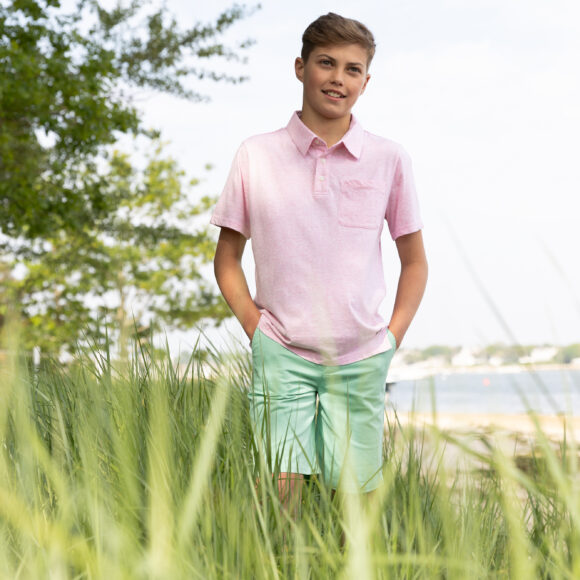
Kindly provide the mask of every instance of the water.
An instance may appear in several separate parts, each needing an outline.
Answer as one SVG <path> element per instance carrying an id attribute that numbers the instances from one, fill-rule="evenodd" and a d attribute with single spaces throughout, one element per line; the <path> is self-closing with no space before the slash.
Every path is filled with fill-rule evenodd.
<path id="1" fill-rule="evenodd" d="M 548 415 L 564 412 L 572 416 L 580 416 L 580 369 L 555 369 L 531 372 L 524 370 L 510 373 L 490 372 L 443 374 L 414 381 L 400 381 L 391 386 L 387 399 L 387 407 L 402 411 L 432 412 L 434 405 L 437 412 L 448 413 L 510 414 L 524 413 L 529 410 Z"/>

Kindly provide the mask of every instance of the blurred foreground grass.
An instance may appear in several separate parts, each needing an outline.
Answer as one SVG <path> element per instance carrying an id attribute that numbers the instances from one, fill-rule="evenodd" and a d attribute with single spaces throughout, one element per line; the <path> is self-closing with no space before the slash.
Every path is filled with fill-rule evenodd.
<path id="1" fill-rule="evenodd" d="M 429 447 L 424 445 L 426 434 L 390 424 L 385 441 L 384 483 L 370 505 L 351 495 L 340 505 L 320 481 L 312 480 L 305 491 L 297 522 L 281 510 L 269 472 L 252 444 L 244 391 L 249 381 L 249 360 L 194 352 L 186 370 L 179 371 L 168 357 L 137 348 L 130 362 L 113 363 L 105 352 L 79 357 L 65 368 L 47 360 L 35 369 L 13 344 L 6 344 L 0 367 L 0 577 L 33 579 L 232 578 L 462 578 L 580 578 L 580 501 L 576 446 L 567 440 L 556 450 L 538 430 L 534 455 L 527 459 L 525 471 L 499 446 L 481 454 L 450 435 L 431 430 Z M 441 458 L 452 449 L 478 460 L 479 470 L 451 470 Z"/>

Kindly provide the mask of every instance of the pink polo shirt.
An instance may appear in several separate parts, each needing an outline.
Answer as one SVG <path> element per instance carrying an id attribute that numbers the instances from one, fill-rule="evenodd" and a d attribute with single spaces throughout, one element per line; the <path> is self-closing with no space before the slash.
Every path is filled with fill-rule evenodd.
<path id="1" fill-rule="evenodd" d="M 348 364 L 391 349 L 384 320 L 378 312 L 386 293 L 381 253 L 381 233 L 386 219 L 392 239 L 422 229 L 410 159 L 400 145 L 369 133 L 352 117 L 350 128 L 341 141 L 330 148 L 302 123 L 298 113 L 294 113 L 286 127 L 274 132 L 252 137 L 243 142 L 236 155 L 226 184 L 211 218 L 212 224 L 233 229 L 252 239 L 256 278 L 256 303 L 262 314 L 258 325 L 262 332 L 299 356 L 319 364 Z"/>

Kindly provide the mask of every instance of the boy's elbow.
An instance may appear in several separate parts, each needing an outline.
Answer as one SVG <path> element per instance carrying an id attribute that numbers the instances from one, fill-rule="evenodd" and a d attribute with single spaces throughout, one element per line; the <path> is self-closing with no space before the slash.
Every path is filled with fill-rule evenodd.
<path id="1" fill-rule="evenodd" d="M 214 255 L 213 266 L 214 277 L 218 280 L 219 272 L 219 263 L 217 255 L 217 253 Z"/>
<path id="2" fill-rule="evenodd" d="M 401 276 L 411 276 L 417 285 L 425 287 L 427 283 L 429 268 L 426 257 L 424 255 L 420 256 L 417 256 L 411 259 L 401 263 Z"/>
<path id="3" fill-rule="evenodd" d="M 218 242 L 213 262 L 214 270 L 214 275 L 219 285 L 221 286 L 221 281 L 229 275 L 229 273 L 241 269 L 241 258 L 233 253 L 227 244 L 221 244 Z"/>
<path id="4" fill-rule="evenodd" d="M 425 277 L 426 279 L 429 271 L 429 267 L 427 259 L 425 254 L 423 252 L 421 255 L 417 256 L 416 260 L 414 262 L 414 267 L 420 270 Z"/>
<path id="5" fill-rule="evenodd" d="M 225 267 L 225 263 L 228 261 L 225 259 L 224 254 L 218 243 L 214 257 L 213 264 L 214 275 L 219 284 L 221 278 L 222 278 Z"/>

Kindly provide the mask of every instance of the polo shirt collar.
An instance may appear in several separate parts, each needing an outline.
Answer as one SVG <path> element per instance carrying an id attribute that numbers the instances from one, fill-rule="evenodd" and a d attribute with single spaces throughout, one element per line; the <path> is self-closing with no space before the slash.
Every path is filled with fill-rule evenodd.
<path id="1" fill-rule="evenodd" d="M 301 120 L 297 110 L 292 116 L 286 128 L 297 148 L 304 157 L 307 154 L 314 140 L 318 138 L 316 134 L 309 129 Z M 364 132 L 362 127 L 352 114 L 349 129 L 338 144 L 342 143 L 349 153 L 358 160 L 362 150 Z"/>

